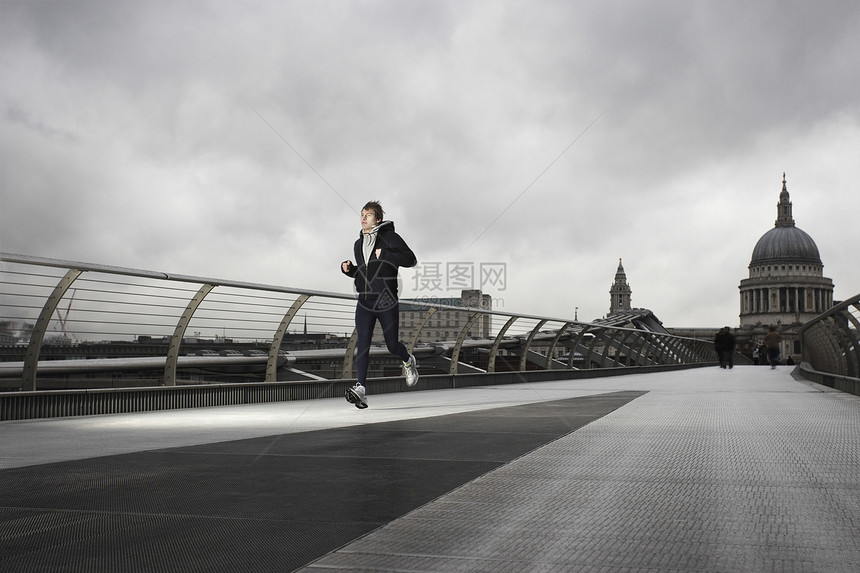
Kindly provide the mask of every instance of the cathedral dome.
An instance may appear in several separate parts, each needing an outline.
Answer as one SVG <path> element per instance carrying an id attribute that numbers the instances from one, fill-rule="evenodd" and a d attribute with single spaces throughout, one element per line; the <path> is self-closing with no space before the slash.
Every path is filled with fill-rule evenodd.
<path id="1" fill-rule="evenodd" d="M 822 264 L 817 246 L 811 237 L 804 231 L 796 227 L 792 214 L 792 206 L 787 188 L 784 173 L 782 190 L 780 194 L 780 200 L 777 206 L 777 217 L 774 228 L 765 233 L 759 240 L 753 250 L 750 266 L 771 263 L 792 262 Z"/>
<path id="2" fill-rule="evenodd" d="M 750 265 L 774 262 L 796 262 L 822 264 L 817 246 L 811 237 L 805 232 L 795 226 L 777 226 L 764 234 L 753 248 Z"/>
<path id="3" fill-rule="evenodd" d="M 748 330 L 753 338 L 764 335 L 768 325 L 780 325 L 784 345 L 783 352 L 800 356 L 800 342 L 796 335 L 798 326 L 833 306 L 833 283 L 831 279 L 823 276 L 823 266 L 817 245 L 808 234 L 796 226 L 792 214 L 792 205 L 783 173 L 783 183 L 777 206 L 777 216 L 774 227 L 763 234 L 754 247 L 749 267 L 749 277 L 742 280 L 739 286 L 741 298 L 740 327 Z"/>

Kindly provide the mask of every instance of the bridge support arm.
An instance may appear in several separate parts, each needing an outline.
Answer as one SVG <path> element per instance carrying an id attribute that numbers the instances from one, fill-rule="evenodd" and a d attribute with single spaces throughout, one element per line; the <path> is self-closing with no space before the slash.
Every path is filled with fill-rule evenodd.
<path id="1" fill-rule="evenodd" d="M 353 332 L 348 342 L 345 352 L 343 360 L 341 378 L 344 379 L 351 379 L 353 371 L 352 367 L 355 351 L 357 344 L 357 328 L 354 328 Z"/>
<path id="2" fill-rule="evenodd" d="M 25 357 L 22 380 L 22 391 L 35 391 L 38 362 L 41 346 L 48 328 L 51 318 L 56 311 L 61 300 L 75 280 L 81 275 L 82 271 L 71 269 L 64 275 L 56 286 L 43 307 L 31 334 Z"/>
<path id="3" fill-rule="evenodd" d="M 189 302 L 185 310 L 179 320 L 170 341 L 164 373 L 164 386 L 176 386 L 176 373 L 180 347 L 187 328 L 196 311 L 205 298 L 216 286 L 212 284 L 203 284 L 194 296 Z"/>
<path id="4" fill-rule="evenodd" d="M 406 343 L 407 351 L 412 354 L 414 347 L 418 340 L 421 331 L 433 315 L 437 312 L 437 308 L 429 308 L 421 318 L 416 326 L 411 331 L 408 342 Z"/>
<path id="5" fill-rule="evenodd" d="M 298 297 L 284 316 L 276 332 L 269 350 L 266 371 L 265 382 L 277 382 L 277 375 L 278 361 L 281 344 L 290 324 L 297 313 L 303 305 L 311 296 L 304 294 Z"/>
<path id="6" fill-rule="evenodd" d="M 553 361 L 552 357 L 556 346 L 558 345 L 559 341 L 563 335 L 567 334 L 567 329 L 571 326 L 572 322 L 565 322 L 561 328 L 559 329 L 550 346 L 547 352 L 546 363 L 546 369 L 550 371 L 553 367 Z"/>
<path id="7" fill-rule="evenodd" d="M 532 330 L 526 340 L 523 347 L 520 362 L 520 371 L 525 371 L 527 368 L 527 360 L 531 345 L 535 337 L 542 327 L 546 324 L 547 320 L 540 320 Z"/>
<path id="8" fill-rule="evenodd" d="M 505 334 L 510 327 L 518 318 L 516 315 L 509 318 L 496 337 L 490 352 L 487 372 L 495 372 L 495 365 L 496 357 L 500 343 Z"/>
<path id="9" fill-rule="evenodd" d="M 572 343 L 568 361 L 568 368 L 570 369 L 574 368 L 573 364 L 574 364 L 576 349 L 582 345 L 582 341 L 585 336 L 589 331 L 591 327 L 589 325 L 585 325 L 580 331 Z M 583 353 L 583 357 L 587 359 L 586 355 L 587 354 Z"/>
<path id="10" fill-rule="evenodd" d="M 482 314 L 477 312 L 475 312 L 468 320 L 459 334 L 451 355 L 451 366 L 448 374 L 454 375 L 457 374 L 457 369 L 459 358 L 459 354 L 463 343 L 469 330 L 472 326 Z"/>

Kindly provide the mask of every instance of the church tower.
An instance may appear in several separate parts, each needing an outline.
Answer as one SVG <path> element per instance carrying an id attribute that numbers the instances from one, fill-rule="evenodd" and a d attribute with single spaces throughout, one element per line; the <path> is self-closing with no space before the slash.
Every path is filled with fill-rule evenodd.
<path id="1" fill-rule="evenodd" d="M 623 267 L 621 258 L 619 258 L 619 262 L 615 277 L 615 281 L 611 287 L 610 292 L 610 314 L 631 309 L 631 289 L 627 282 L 626 275 Z"/>

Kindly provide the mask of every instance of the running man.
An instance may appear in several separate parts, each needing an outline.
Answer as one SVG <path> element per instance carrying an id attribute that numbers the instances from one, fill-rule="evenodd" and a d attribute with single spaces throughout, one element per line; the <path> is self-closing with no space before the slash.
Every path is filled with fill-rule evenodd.
<path id="1" fill-rule="evenodd" d="M 370 200 L 361 210 L 361 232 L 354 246 L 355 265 L 351 260 L 343 261 L 341 269 L 343 273 L 353 278 L 358 296 L 355 315 L 357 338 L 357 383 L 346 392 L 345 398 L 359 409 L 368 408 L 365 385 L 369 364 L 369 352 L 375 324 L 379 320 L 388 350 L 402 359 L 407 386 L 415 386 L 419 377 L 416 359 L 399 339 L 398 267 L 414 267 L 417 263 L 415 255 L 405 242 L 395 231 L 393 222 L 383 220 L 384 212 L 379 202 Z"/>

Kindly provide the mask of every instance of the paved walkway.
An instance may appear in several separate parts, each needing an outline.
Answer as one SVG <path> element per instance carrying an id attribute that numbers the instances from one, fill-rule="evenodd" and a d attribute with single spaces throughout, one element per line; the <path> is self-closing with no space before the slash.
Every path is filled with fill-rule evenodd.
<path id="1" fill-rule="evenodd" d="M 789 368 L 747 367 L 715 368 L 559 382 L 370 396 L 370 409 L 359 411 L 340 399 L 138 414 L 0 423 L 0 571 L 489 571 L 860 571 L 860 398 L 792 379 Z"/>

